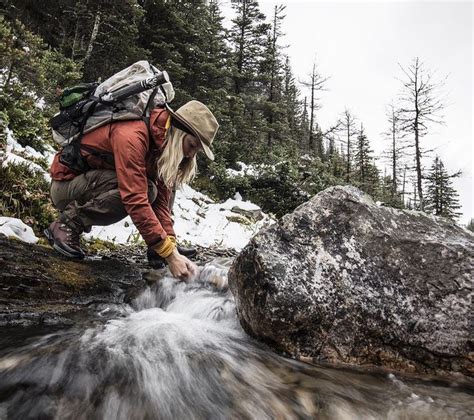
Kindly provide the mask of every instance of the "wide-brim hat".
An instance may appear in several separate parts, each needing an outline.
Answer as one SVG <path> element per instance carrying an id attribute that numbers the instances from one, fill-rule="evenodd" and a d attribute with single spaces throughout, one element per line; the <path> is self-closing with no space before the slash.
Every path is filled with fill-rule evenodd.
<path id="1" fill-rule="evenodd" d="M 195 136 L 200 142 L 206 155 L 210 160 L 214 160 L 214 155 L 211 149 L 212 143 L 219 127 L 217 120 L 207 106 L 200 102 L 195 100 L 193 100 L 180 107 L 177 111 L 173 111 L 168 104 L 166 106 L 171 115 L 171 125 L 186 132 Z"/>

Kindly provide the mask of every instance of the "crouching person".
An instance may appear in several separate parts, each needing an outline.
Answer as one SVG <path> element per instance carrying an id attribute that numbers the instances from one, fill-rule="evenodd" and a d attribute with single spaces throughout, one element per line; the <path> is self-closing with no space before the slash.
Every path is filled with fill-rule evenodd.
<path id="1" fill-rule="evenodd" d="M 80 154 L 89 169 L 82 173 L 76 173 L 62 163 L 60 151 L 55 157 L 50 170 L 52 179 L 51 196 L 54 205 L 61 213 L 60 217 L 45 230 L 45 234 L 56 251 L 70 258 L 83 259 L 84 253 L 80 246 L 80 235 L 95 225 L 101 226 L 113 224 L 129 215 L 148 246 L 148 257 L 166 260 L 174 277 L 186 278 L 193 274 L 194 266 L 189 259 L 180 253 L 176 245 L 176 240 L 170 208 L 170 203 L 173 186 L 179 186 L 192 180 L 196 171 L 196 154 L 202 150 L 211 161 L 215 158 L 210 148 L 218 128 L 218 124 L 213 114 L 205 105 L 197 101 L 190 101 L 174 112 L 169 107 L 152 109 L 148 126 L 143 120 L 122 121 L 103 126 L 83 136 L 81 143 Z"/>

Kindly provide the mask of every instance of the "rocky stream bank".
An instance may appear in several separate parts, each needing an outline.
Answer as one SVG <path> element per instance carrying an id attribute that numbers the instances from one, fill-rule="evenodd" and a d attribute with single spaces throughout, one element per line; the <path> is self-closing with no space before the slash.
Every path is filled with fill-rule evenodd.
<path id="1" fill-rule="evenodd" d="M 156 270 L 150 270 L 146 258 L 146 249 L 142 246 L 117 245 L 112 249 L 104 247 L 89 254 L 83 261 L 70 260 L 59 255 L 47 245 L 37 245 L 29 244 L 0 235 L 0 327 L 5 328 L 17 326 L 28 327 L 64 327 L 72 324 L 79 318 L 86 318 L 98 313 L 103 307 L 128 303 L 141 291 L 145 288 L 152 272 L 151 281 L 155 281 L 158 274 Z M 202 264 L 214 258 L 235 256 L 235 251 L 200 248 L 195 262 Z"/>

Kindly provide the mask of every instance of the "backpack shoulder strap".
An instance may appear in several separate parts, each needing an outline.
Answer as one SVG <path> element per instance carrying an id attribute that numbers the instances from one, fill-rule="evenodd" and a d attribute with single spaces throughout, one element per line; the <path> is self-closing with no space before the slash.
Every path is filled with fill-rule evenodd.
<path id="1" fill-rule="evenodd" d="M 148 129 L 149 141 L 151 145 L 152 134 L 151 132 L 150 121 L 150 115 L 153 103 L 159 87 L 155 87 L 157 88 L 154 88 L 148 100 L 142 116 L 142 120 L 144 121 Z"/>

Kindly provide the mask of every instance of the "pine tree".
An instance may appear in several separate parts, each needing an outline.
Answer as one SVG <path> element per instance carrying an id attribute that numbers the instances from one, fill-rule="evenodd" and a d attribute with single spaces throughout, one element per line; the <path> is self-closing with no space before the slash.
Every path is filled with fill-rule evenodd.
<path id="1" fill-rule="evenodd" d="M 466 229 L 471 230 L 469 231 L 474 232 L 474 218 L 471 218 L 466 227 Z"/>
<path id="2" fill-rule="evenodd" d="M 264 114 L 267 98 L 264 81 L 261 76 L 260 71 L 264 56 L 264 49 L 270 27 L 265 21 L 265 16 L 259 9 L 257 0 L 237 0 L 231 4 L 235 11 L 235 17 L 232 21 L 232 26 L 229 33 L 229 39 L 232 50 L 232 75 L 235 101 L 232 106 L 232 119 L 234 148 L 238 149 L 238 154 L 247 162 L 269 161 L 269 151 L 267 146 L 268 138 L 268 124 Z"/>
<path id="3" fill-rule="evenodd" d="M 202 43 L 196 45 L 196 32 L 194 26 L 195 21 L 202 21 L 201 15 L 203 10 L 202 1 L 196 2 L 196 8 L 191 2 L 173 2 L 172 6 L 166 0 L 143 0 L 143 7 L 145 11 L 143 27 L 140 33 L 140 42 L 150 53 L 151 61 L 161 69 L 165 69 L 170 74 L 176 94 L 175 102 L 177 106 L 192 99 L 201 78 L 201 72 L 193 68 L 197 63 L 202 63 L 202 58 L 205 54 L 201 50 Z"/>
<path id="4" fill-rule="evenodd" d="M 336 145 L 336 138 L 332 134 L 329 139 L 328 156 L 329 166 L 332 176 L 336 178 L 338 182 L 336 183 L 342 183 L 344 179 L 346 168 L 345 156 L 341 153 Z"/>
<path id="5" fill-rule="evenodd" d="M 375 165 L 373 155 L 373 151 L 371 150 L 369 141 L 364 131 L 363 126 L 361 122 L 361 127 L 358 135 L 355 149 L 353 171 L 353 181 L 360 189 L 374 197 L 376 196 L 378 188 L 378 171 Z"/>
<path id="6" fill-rule="evenodd" d="M 79 55 L 74 58 L 83 64 L 84 77 L 88 80 L 104 79 L 137 61 L 148 58 L 148 51 L 140 45 L 139 41 L 142 21 L 145 13 L 143 8 L 139 5 L 137 0 L 117 0 L 104 2 L 103 0 L 82 0 L 78 3 L 85 2 L 87 9 L 92 15 L 89 20 L 89 32 L 86 36 L 86 42 Z"/>
<path id="7" fill-rule="evenodd" d="M 444 167 L 443 163 L 437 155 L 426 178 L 427 182 L 427 189 L 425 210 L 434 215 L 446 217 L 453 220 L 458 218 L 461 214 L 456 211 L 461 208 L 457 191 L 452 187 L 452 179 L 460 176 L 460 172 L 455 173 L 450 175 Z"/>
<path id="8" fill-rule="evenodd" d="M 304 98 L 302 111 L 301 112 L 301 134 L 298 140 L 299 150 L 300 148 L 301 153 L 305 153 L 307 149 L 307 145 L 309 140 L 309 119 L 308 110 L 307 97 L 305 96 Z"/>
<path id="9" fill-rule="evenodd" d="M 231 84 L 231 51 L 227 44 L 228 31 L 224 28 L 223 23 L 224 19 L 219 8 L 218 0 L 210 0 L 207 12 L 207 26 L 204 22 L 202 38 L 206 39 L 202 47 L 205 54 L 204 63 L 205 61 L 205 77 L 202 82 L 205 89 L 217 90 L 224 89 L 227 94 L 232 91 Z"/>
<path id="10" fill-rule="evenodd" d="M 345 181 L 349 183 L 351 179 L 351 175 L 352 167 L 351 167 L 353 156 L 353 138 L 357 133 L 355 126 L 355 118 L 350 111 L 346 108 L 341 119 L 339 123 L 339 131 L 341 135 L 341 143 L 345 146 L 345 150 L 343 154 L 346 160 Z"/>
<path id="11" fill-rule="evenodd" d="M 267 123 L 267 145 L 270 150 L 275 140 L 280 140 L 285 137 L 288 127 L 285 123 L 285 115 L 283 94 L 284 70 L 283 57 L 281 53 L 281 48 L 278 43 L 283 35 L 281 28 L 282 22 L 285 17 L 283 14 L 286 6 L 274 6 L 274 13 L 272 19 L 272 23 L 267 35 L 267 39 L 264 51 L 264 55 L 260 67 L 260 72 L 263 83 L 267 92 L 267 97 L 265 103 L 265 115 Z"/>
<path id="12" fill-rule="evenodd" d="M 259 9 L 258 2 L 254 0 L 238 0 L 231 2 L 237 16 L 232 20 L 233 26 L 229 34 L 230 41 L 234 51 L 233 55 L 235 64 L 234 85 L 236 94 L 244 93 L 250 89 L 253 90 L 258 87 L 255 82 L 258 78 L 258 73 L 268 30 L 270 29 L 270 25 L 265 22 L 265 16 Z"/>
<path id="13" fill-rule="evenodd" d="M 285 60 L 284 71 L 284 88 L 283 93 L 284 103 L 284 107 L 286 115 L 286 123 L 290 131 L 296 140 L 297 140 L 301 137 L 303 129 L 302 128 L 303 121 L 302 106 L 301 102 L 299 98 L 300 94 L 298 87 L 296 85 L 295 79 L 291 67 L 288 55 Z"/>
<path id="14" fill-rule="evenodd" d="M 19 19 L 40 35 L 49 46 L 76 62 L 81 68 L 85 80 L 91 81 L 107 77 L 137 60 L 147 58 L 147 52 L 138 44 L 139 29 L 144 13 L 143 9 L 137 0 L 117 0 L 113 1 L 93 0 L 71 0 L 61 1 L 47 0 L 41 1 L 25 0 L 18 3 L 8 11 L 10 15 Z"/>
<path id="15" fill-rule="evenodd" d="M 400 127 L 399 112 L 393 103 L 389 105 L 386 113 L 388 125 L 388 130 L 384 134 L 387 139 L 389 144 L 382 156 L 389 163 L 391 171 L 390 179 L 392 183 L 390 187 L 386 186 L 386 191 L 389 195 L 383 200 L 390 204 L 399 207 L 403 201 L 401 198 L 402 193 L 398 191 L 401 182 L 403 185 L 403 179 L 405 175 L 403 167 L 403 159 L 406 155 L 407 147 L 405 136 Z"/>

